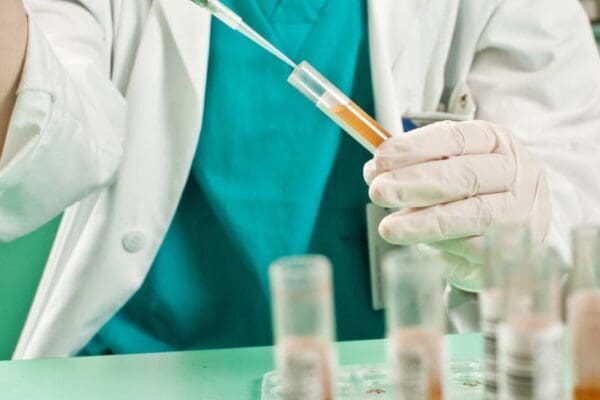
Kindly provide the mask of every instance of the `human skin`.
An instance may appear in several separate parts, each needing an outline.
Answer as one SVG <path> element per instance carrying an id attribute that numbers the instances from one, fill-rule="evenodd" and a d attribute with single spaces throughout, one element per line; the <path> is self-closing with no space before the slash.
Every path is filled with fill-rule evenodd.
<path id="1" fill-rule="evenodd" d="M 28 23 L 26 14 L 21 0 L 1 0 L 0 3 L 0 152 L 3 150 L 6 138 L 8 126 L 16 100 L 16 93 L 23 67 L 26 51 L 28 31 L 27 27 Z"/>

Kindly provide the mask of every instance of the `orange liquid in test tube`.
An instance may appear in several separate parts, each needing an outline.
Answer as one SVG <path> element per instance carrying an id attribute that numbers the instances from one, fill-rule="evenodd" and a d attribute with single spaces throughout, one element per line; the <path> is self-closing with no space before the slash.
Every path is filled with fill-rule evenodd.
<path id="1" fill-rule="evenodd" d="M 347 125 L 347 130 L 352 131 L 361 137 L 375 148 L 377 148 L 388 138 L 392 135 L 386 130 L 373 118 L 353 102 L 350 103 L 338 106 L 333 109 L 333 113 L 345 124 Z"/>
<path id="2" fill-rule="evenodd" d="M 317 107 L 365 148 L 372 153 L 387 139 L 391 137 L 390 133 L 386 130 L 373 118 L 352 101 L 340 90 L 310 65 L 306 62 L 302 62 L 294 70 L 287 81 L 314 103 Z"/>
<path id="3" fill-rule="evenodd" d="M 574 400 L 600 400 L 600 382 L 594 387 L 591 386 L 587 387 L 583 387 L 579 386 L 574 389 Z"/>

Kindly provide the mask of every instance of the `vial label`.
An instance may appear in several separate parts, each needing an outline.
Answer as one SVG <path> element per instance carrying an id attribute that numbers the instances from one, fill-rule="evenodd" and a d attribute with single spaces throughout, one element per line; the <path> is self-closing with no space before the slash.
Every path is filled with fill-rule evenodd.
<path id="1" fill-rule="evenodd" d="M 427 358 L 423 351 L 419 351 L 419 349 L 398 349 L 395 353 L 395 370 L 395 374 L 397 379 L 396 384 L 399 399 L 427 399 L 428 365 Z"/>
<path id="2" fill-rule="evenodd" d="M 482 333 L 484 341 L 484 374 L 485 400 L 492 400 L 497 398 L 498 388 L 498 373 L 497 350 L 497 330 L 501 320 L 495 319 L 490 320 L 482 319 L 481 324 Z"/>
<path id="3" fill-rule="evenodd" d="M 519 400 L 559 400 L 563 399 L 562 372 L 562 345 L 563 329 L 561 325 L 557 323 L 542 329 L 517 331 L 511 327 L 503 326 L 501 331 L 502 339 L 502 375 L 503 381 L 501 398 Z"/>
<path id="4" fill-rule="evenodd" d="M 396 395 L 397 400 L 436 400 L 441 399 L 441 384 L 438 372 L 439 364 L 438 345 L 432 335 L 421 332 L 418 337 L 411 335 L 413 337 L 401 337 L 404 333 L 391 340 L 390 354 L 392 367 L 392 371 Z"/>
<path id="5" fill-rule="evenodd" d="M 498 329 L 502 319 L 502 293 L 497 288 L 490 288 L 483 291 L 480 295 L 481 321 L 481 329 L 484 342 L 484 391 L 486 400 L 495 400 L 498 396 Z"/>
<path id="6" fill-rule="evenodd" d="M 293 340 L 279 346 L 278 353 L 278 366 L 283 380 L 284 392 L 284 398 L 287 400 L 333 400 L 331 374 L 331 364 L 333 359 L 331 350 L 321 343 L 303 340 Z"/>

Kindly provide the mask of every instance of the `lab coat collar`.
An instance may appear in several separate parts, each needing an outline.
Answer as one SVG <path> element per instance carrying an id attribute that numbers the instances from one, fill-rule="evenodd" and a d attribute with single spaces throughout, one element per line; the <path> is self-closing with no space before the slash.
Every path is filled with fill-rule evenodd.
<path id="1" fill-rule="evenodd" d="M 204 73 L 206 62 L 202 56 L 208 53 L 207 51 L 210 41 L 210 29 L 211 17 L 208 12 L 189 0 L 181 0 L 177 1 L 169 0 L 158 0 L 167 25 L 173 36 L 179 55 L 182 60 L 188 75 L 190 81 L 199 98 L 203 98 L 206 78 Z"/>

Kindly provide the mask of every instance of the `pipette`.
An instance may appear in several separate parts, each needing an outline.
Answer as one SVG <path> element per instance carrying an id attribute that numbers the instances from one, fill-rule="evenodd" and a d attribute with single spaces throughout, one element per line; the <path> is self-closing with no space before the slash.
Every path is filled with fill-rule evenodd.
<path id="1" fill-rule="evenodd" d="M 191 0 L 196 4 L 204 8 L 221 21 L 234 30 L 239 32 L 281 60 L 292 68 L 296 68 L 296 64 L 268 41 L 245 23 L 241 17 L 217 0 Z"/>

